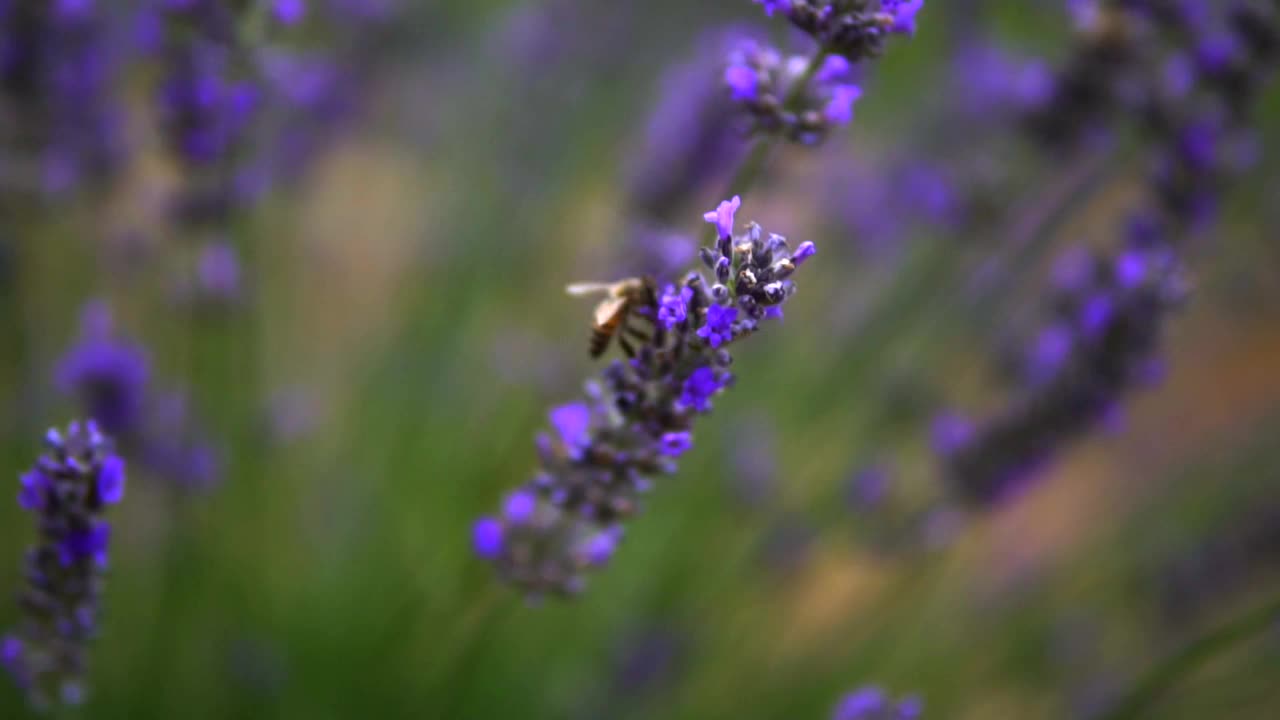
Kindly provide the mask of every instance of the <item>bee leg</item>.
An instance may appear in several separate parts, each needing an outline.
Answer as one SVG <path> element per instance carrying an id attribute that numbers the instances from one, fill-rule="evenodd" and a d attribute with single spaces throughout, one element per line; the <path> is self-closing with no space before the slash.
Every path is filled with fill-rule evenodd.
<path id="1" fill-rule="evenodd" d="M 628 325 L 623 327 L 623 333 L 643 343 L 648 343 L 652 341 L 652 336 L 632 326 Z"/>
<path id="2" fill-rule="evenodd" d="M 634 358 L 636 355 L 636 351 L 634 347 L 627 339 L 624 334 L 620 333 L 617 338 L 620 346 L 629 358 Z"/>

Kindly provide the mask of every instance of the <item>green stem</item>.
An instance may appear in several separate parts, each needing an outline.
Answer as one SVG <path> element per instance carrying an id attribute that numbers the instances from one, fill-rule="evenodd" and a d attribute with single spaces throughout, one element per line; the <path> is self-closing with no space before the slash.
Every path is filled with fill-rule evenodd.
<path id="1" fill-rule="evenodd" d="M 1150 716 L 1150 710 L 1172 687 L 1214 658 L 1276 625 L 1280 617 L 1280 596 L 1255 608 L 1208 632 L 1153 667 L 1143 676 L 1102 720 L 1133 720 Z"/>

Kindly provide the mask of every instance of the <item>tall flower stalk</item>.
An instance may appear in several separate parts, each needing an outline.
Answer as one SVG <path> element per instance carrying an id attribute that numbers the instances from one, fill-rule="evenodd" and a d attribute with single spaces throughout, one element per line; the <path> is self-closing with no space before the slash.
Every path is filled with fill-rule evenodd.
<path id="1" fill-rule="evenodd" d="M 660 288 L 652 279 L 640 280 L 643 290 L 630 290 L 621 312 L 642 319 L 648 331 L 632 331 L 626 318 L 609 320 L 631 358 L 615 361 L 585 387 L 585 399 L 550 411 L 551 432 L 537 437 L 540 468 L 532 480 L 508 495 L 499 514 L 482 518 L 473 526 L 473 544 L 478 555 L 494 564 L 503 578 L 532 596 L 577 594 L 585 587 L 586 573 L 609 562 L 623 536 L 625 523 L 637 513 L 656 476 L 676 472 L 676 460 L 692 447 L 695 420 L 712 409 L 713 398 L 733 383 L 729 346 L 761 329 L 768 320 L 782 317 L 782 306 L 796 290 L 790 276 L 816 252 L 811 241 L 792 248 L 787 239 L 751 223 L 741 228 L 735 222 L 742 199 L 736 194 L 703 217 L 714 229 L 713 243 L 698 253 L 704 267 Z M 888 35 L 914 32 L 914 15 L 922 3 L 887 2 L 863 24 L 867 3 L 835 4 L 829 9 L 834 21 L 854 23 L 837 32 L 826 26 L 803 26 L 820 44 L 813 57 L 783 59 L 779 52 L 753 42 L 732 51 L 723 78 L 730 94 L 751 120 L 759 140 L 733 179 L 733 188 L 751 185 L 776 137 L 813 145 L 832 126 L 849 122 L 860 89 L 844 79 L 853 62 L 877 56 Z M 776 3 L 765 6 L 770 15 L 778 8 Z"/>
<path id="2" fill-rule="evenodd" d="M 1127 87 L 1126 102 L 1139 111 L 1155 147 L 1146 201 L 1127 221 L 1122 245 L 1113 251 L 1068 257 L 1047 300 L 1048 320 L 1034 338 L 1022 364 L 1024 386 L 1006 407 L 978 423 L 951 416 L 937 426 L 936 441 L 949 488 L 968 501 L 986 505 L 1020 488 L 1062 448 L 1111 416 L 1127 393 L 1158 378 L 1160 337 L 1170 316 L 1186 294 L 1180 252 L 1186 238 L 1210 225 L 1225 184 L 1241 171 L 1241 149 L 1251 145 L 1250 111 L 1280 54 L 1280 17 L 1260 4 L 1235 4 L 1218 15 L 1193 13 L 1190 5 L 1159 0 L 1118 0 L 1108 6 L 1108 32 L 1126 38 L 1144 32 L 1169 39 L 1170 51 L 1126 69 L 1129 76 L 1146 78 L 1145 85 Z M 1112 77 L 1093 75 L 1100 88 L 1089 96 L 1110 97 Z"/>
<path id="3" fill-rule="evenodd" d="M 45 436 L 45 453 L 20 480 L 18 504 L 35 517 L 39 538 L 26 554 L 25 572 L 27 585 L 19 598 L 23 616 L 18 627 L 0 641 L 0 661 L 36 708 L 58 703 L 77 706 L 85 698 L 88 644 L 97 632 L 104 573 L 108 566 L 111 527 L 105 516 L 107 508 L 123 500 L 126 468 L 94 421 L 70 424 L 64 433 L 52 428 Z"/>

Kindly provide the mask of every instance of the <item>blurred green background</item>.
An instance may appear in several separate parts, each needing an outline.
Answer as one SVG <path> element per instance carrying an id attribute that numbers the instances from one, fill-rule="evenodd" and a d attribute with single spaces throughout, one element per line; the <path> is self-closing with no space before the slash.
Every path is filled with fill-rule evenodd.
<path id="1" fill-rule="evenodd" d="M 726 22 L 754 22 L 785 43 L 791 37 L 746 0 L 471 2 L 414 4 L 372 86 L 370 106 L 302 179 L 231 230 L 245 262 L 246 300 L 226 313 L 190 314 L 165 299 L 181 244 L 158 231 L 131 256 L 119 231 L 145 224 L 142 198 L 167 181 L 163 159 L 139 160 L 109 201 L 31 217 L 5 266 L 2 447 L 11 479 L 37 456 L 39 432 L 76 412 L 52 390 L 49 368 L 72 341 L 86 300 L 108 298 L 121 328 L 151 348 L 158 384 L 187 388 L 210 433 L 224 445 L 223 483 L 193 494 L 136 471 L 119 512 L 102 635 L 94 648 L 90 703 L 70 716 L 101 718 L 824 718 L 843 692 L 870 682 L 925 698 L 927 718 L 1085 718 L 1190 639 L 1280 590 L 1277 557 L 1204 582 L 1211 598 L 1192 612 L 1170 611 L 1164 572 L 1280 501 L 1280 283 L 1277 144 L 1231 198 L 1218 238 L 1194 251 L 1195 297 L 1167 339 L 1168 378 L 1127 404 L 1123 430 L 1074 447 L 1032 493 L 988 516 L 959 518 L 953 540 L 935 551 L 896 550 L 893 531 L 939 493 L 924 443 L 928 408 L 938 401 L 992 407 L 991 341 L 1004 321 L 1032 311 L 1051 248 L 1081 239 L 1107 245 L 1142 170 L 1121 160 L 1074 201 L 1072 216 L 1004 270 L 997 297 L 970 305 L 938 292 L 966 279 L 993 248 L 986 238 L 916 235 L 893 261 L 864 257 L 821 203 L 831 163 L 866 163 L 921 149 L 955 157 L 977 140 L 931 115 L 953 78 L 952 57 L 961 29 L 992 34 L 1013 48 L 1059 58 L 1069 39 L 1062 9 L 1048 3 L 1007 4 L 979 14 L 931 1 L 914 42 L 897 44 L 871 72 L 855 124 L 826 149 L 780 151 L 739 217 L 821 247 L 784 322 L 740 348 L 737 387 L 717 400 L 679 474 L 662 481 L 612 564 L 576 602 L 526 603 L 470 553 L 470 524 L 534 469 L 533 437 L 551 404 L 571 399 L 595 365 L 585 354 L 588 309 L 560 291 L 568 281 L 626 276 L 623 174 L 669 63 L 689 57 L 702 33 Z M 1280 626 L 1226 651 L 1179 683 L 1151 718 L 1270 718 L 1280 697 Z M 11 503 L 0 504 L 0 597 L 17 594 L 31 519 Z M 894 463 L 894 504 L 858 513 L 844 500 L 853 473 L 874 462 Z M 1011 215 L 1064 173 L 1042 158 L 1018 167 L 1025 194 L 996 209 Z M 283 397 L 310 423 L 299 437 L 272 438 L 267 428 Z M 693 233 L 721 192 L 723 177 L 690 197 L 681 230 Z M 22 697 L 6 682 L 0 689 L 0 717 L 24 717 Z M 1279 141 L 1280 94 L 1266 98 L 1267 137 Z M 742 479 L 757 476 L 767 490 L 744 500 Z M 15 623 L 16 604 L 0 602 L 0 627 Z M 848 329 L 862 302 L 873 320 Z"/>

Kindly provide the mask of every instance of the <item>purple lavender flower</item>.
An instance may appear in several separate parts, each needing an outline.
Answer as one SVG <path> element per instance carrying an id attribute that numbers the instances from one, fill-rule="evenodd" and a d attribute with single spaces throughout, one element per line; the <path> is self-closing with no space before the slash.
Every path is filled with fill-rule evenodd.
<path id="1" fill-rule="evenodd" d="M 35 181 L 13 189 L 55 194 L 74 190 L 104 180 L 122 165 L 126 149 L 123 139 L 123 113 L 116 92 L 122 70 L 123 48 L 119 47 L 115 24 L 120 15 L 98 4 L 86 2 L 49 2 L 45 0 L 11 0 L 0 5 L 0 99 L 12 113 L 6 113 L 6 160 L 20 159 L 33 167 L 27 175 Z"/>
<path id="2" fill-rule="evenodd" d="M 0 644 L 0 664 L 7 670 L 34 707 L 42 708 L 54 703 L 79 704 L 83 699 L 88 643 L 96 633 L 103 573 L 108 563 L 110 526 L 104 515 L 107 506 L 121 502 L 124 492 L 124 462 L 111 451 L 110 442 L 91 421 L 70 424 L 64 434 L 53 428 L 45 435 L 46 452 L 22 479 L 20 505 L 37 517 L 39 540 L 26 556 L 27 587 L 22 594 L 23 620 Z"/>
<path id="3" fill-rule="evenodd" d="M 477 555 L 485 559 L 494 560 L 502 554 L 504 533 L 502 524 L 497 518 L 482 518 L 473 525 L 473 546 Z"/>
<path id="4" fill-rule="evenodd" d="M 149 355 L 143 346 L 116 333 L 110 311 L 104 303 L 95 301 L 86 305 L 82 313 L 80 337 L 55 365 L 54 382 L 60 393 L 77 399 L 86 413 L 111 435 L 150 472 L 190 489 L 207 488 L 215 485 L 220 473 L 218 453 L 198 429 L 198 424 L 181 393 L 158 394 L 152 386 Z"/>
<path id="5" fill-rule="evenodd" d="M 516 525 L 520 525 L 528 522 L 532 519 L 537 508 L 537 498 L 532 492 L 521 490 L 508 495 L 503 508 L 503 516 L 506 521 Z"/>
<path id="6" fill-rule="evenodd" d="M 226 242 L 214 242 L 206 245 L 201 249 L 197 262 L 197 269 L 198 290 L 203 298 L 219 303 L 229 303 L 238 299 L 240 292 L 241 272 L 239 259 L 234 247 Z"/>
<path id="7" fill-rule="evenodd" d="M 827 56 L 810 81 L 802 87 L 798 84 L 805 79 L 809 59 L 801 56 L 784 57 L 779 51 L 748 38 L 741 41 L 729 52 L 724 76 L 731 98 L 749 120 L 754 133 L 777 134 L 795 142 L 814 144 L 822 140 L 832 127 L 849 123 L 853 117 L 853 106 L 863 93 L 853 79 L 853 68 L 849 61 L 838 55 Z"/>
<path id="8" fill-rule="evenodd" d="M 707 308 L 705 323 L 697 332 L 697 336 L 704 339 L 713 348 L 717 348 L 733 339 L 733 325 L 737 319 L 738 309 L 733 307 L 726 307 L 713 304 Z"/>
<path id="9" fill-rule="evenodd" d="M 922 716 L 923 706 L 918 698 L 908 697 L 894 702 L 885 691 L 877 687 L 867 686 L 852 692 L 842 698 L 832 714 L 832 720 L 914 720 Z"/>
<path id="10" fill-rule="evenodd" d="M 879 56 L 889 35 L 913 35 L 916 31 L 916 16 L 923 7 L 925 0 L 881 0 L 877 2 L 847 2 L 843 0 L 756 0 L 770 17 L 779 10 L 793 25 L 814 38 L 820 46 L 853 62 Z"/>
<path id="11" fill-rule="evenodd" d="M 740 101 L 753 101 L 758 99 L 760 82 L 758 72 L 751 67 L 743 64 L 730 63 L 726 68 L 724 74 L 725 84 L 730 88 L 732 99 Z"/>
<path id="12" fill-rule="evenodd" d="M 734 226 L 735 214 L 741 204 L 741 197 L 735 196 L 730 200 L 722 201 L 717 208 L 704 214 L 704 220 L 715 226 L 720 238 L 732 237 L 734 233 Z"/>
<path id="13" fill-rule="evenodd" d="M 914 35 L 917 29 L 916 22 L 916 16 L 923 7 L 925 0 L 883 0 L 883 10 L 892 17 L 891 32 L 909 35 Z"/>
<path id="14" fill-rule="evenodd" d="M 696 370 L 685 380 L 680 397 L 680 404 L 699 412 L 708 412 L 711 408 L 710 399 L 726 386 L 726 378 L 711 367 L 703 367 Z"/>
<path id="15" fill-rule="evenodd" d="M 554 408 L 549 416 L 552 427 L 556 430 L 563 445 L 571 453 L 577 453 L 590 442 L 590 434 L 591 410 L 585 403 L 574 403 Z"/>
<path id="16" fill-rule="evenodd" d="M 87 413 L 113 435 L 134 433 L 141 424 L 150 375 L 149 354 L 139 345 L 113 336 L 113 325 L 109 310 L 102 303 L 91 303 L 83 310 L 80 339 L 58 363 L 54 373 L 58 390 L 81 401 Z"/>
<path id="17" fill-rule="evenodd" d="M 948 457 L 962 450 L 972 442 L 975 431 L 972 421 L 955 413 L 945 412 L 935 417 L 932 424 L 931 435 L 934 452 L 943 457 Z"/>
<path id="18" fill-rule="evenodd" d="M 881 506 L 889 494 L 891 479 L 889 471 L 886 467 L 879 465 L 874 465 L 859 470 L 850 478 L 847 489 L 847 499 L 851 508 L 860 512 L 871 511 Z"/>
<path id="19" fill-rule="evenodd" d="M 513 516 L 510 498 L 502 517 L 484 518 L 473 527 L 473 543 L 478 555 L 494 563 L 503 577 L 533 595 L 548 593 L 571 595 L 583 589 L 587 570 L 605 565 L 617 551 L 626 521 L 640 511 L 641 496 L 651 489 L 654 477 L 676 471 L 676 460 L 693 446 L 692 426 L 699 415 L 711 410 L 711 398 L 730 384 L 732 376 L 726 369 L 732 361 L 726 346 L 757 331 L 759 322 L 793 293 L 790 277 L 797 267 L 785 238 L 766 234 L 754 223 L 734 236 L 734 215 L 741 202 L 734 198 L 705 219 L 731 235 L 702 252 L 727 260 L 735 272 L 732 284 L 709 287 L 696 271 L 663 295 L 678 299 L 685 318 L 681 321 L 654 321 L 652 332 L 629 361 L 615 361 L 587 386 L 587 401 L 559 406 L 549 416 L 555 436 L 540 435 L 538 445 L 541 468 L 521 490 L 539 498 L 535 510 L 525 506 Z M 634 311 L 657 319 L 663 301 L 655 297 Z M 667 309 L 669 318 L 678 313 L 673 301 Z"/>
<path id="20" fill-rule="evenodd" d="M 295 25 L 301 22 L 306 14 L 307 7 L 305 0 L 273 0 L 272 5 L 272 14 L 275 19 L 282 24 L 287 25 Z"/>
<path id="21" fill-rule="evenodd" d="M 665 455 L 672 457 L 678 457 L 692 448 L 692 435 L 687 432 L 671 432 L 663 435 L 660 440 L 661 452 Z"/>
<path id="22" fill-rule="evenodd" d="M 832 87 L 831 96 L 826 105 L 823 112 L 826 119 L 830 124 L 837 125 L 847 124 L 853 120 L 853 105 L 862 95 L 862 91 L 858 86 L 850 84 L 837 84 Z"/>
<path id="23" fill-rule="evenodd" d="M 693 290 L 688 287 L 682 287 L 677 290 L 674 285 L 667 285 L 659 301 L 658 320 L 667 330 L 671 330 L 681 323 L 685 322 L 688 316 L 688 308 L 693 298 Z"/>
<path id="24" fill-rule="evenodd" d="M 1280 17 L 1254 4 L 1233 4 L 1221 10 L 1231 38 L 1214 35 L 1216 25 L 1165 3 L 1125 3 L 1112 9 L 1118 23 L 1149 23 L 1165 31 L 1177 55 L 1207 42 L 1222 49 L 1199 73 L 1190 87 L 1164 93 L 1165 68 L 1160 62 L 1144 61 L 1151 53 L 1132 54 L 1127 33 L 1089 39 L 1066 72 L 1059 74 L 1059 91 L 1046 109 L 1063 108 L 1068 99 L 1091 98 L 1090 121 L 1104 116 L 1120 102 L 1137 102 L 1155 146 L 1156 166 L 1144 205 L 1133 215 L 1124 244 L 1112 252 L 1083 256 L 1077 251 L 1056 273 L 1059 277 L 1047 303 L 1049 314 L 1029 355 L 1029 384 L 999 411 L 975 424 L 971 439 L 959 448 L 939 449 L 947 482 L 964 499 L 984 505 L 1006 497 L 1027 484 L 1063 448 L 1095 426 L 1113 425 L 1122 398 L 1133 390 L 1150 384 L 1165 323 L 1186 294 L 1178 252 L 1179 240 L 1205 223 L 1229 173 L 1218 157 L 1223 140 L 1248 131 L 1249 112 L 1280 57 Z M 1103 68 L 1151 79 L 1145 84 L 1127 83 L 1121 96 Z M 1053 127 L 1075 131 L 1081 127 L 1078 119 Z"/>
<path id="25" fill-rule="evenodd" d="M 792 3 L 792 0 L 751 0 L 756 4 L 762 5 L 766 14 L 771 17 L 776 11 L 781 10 L 785 13 Z"/>

